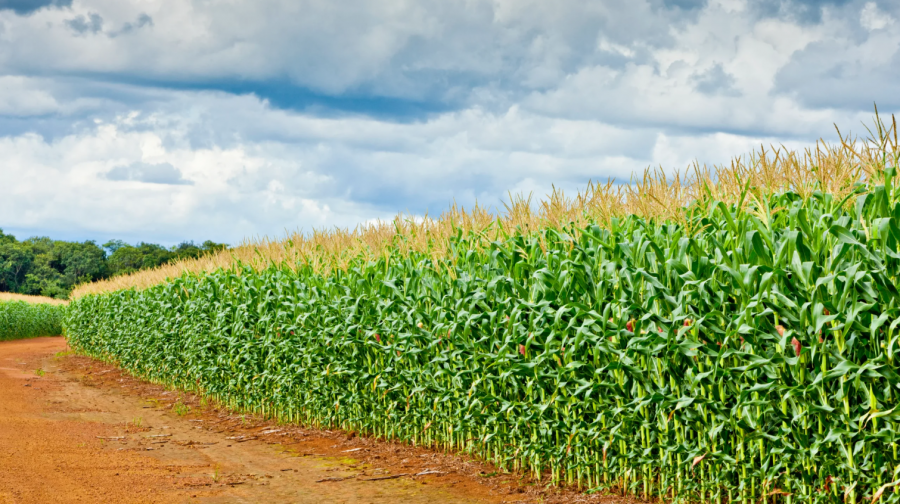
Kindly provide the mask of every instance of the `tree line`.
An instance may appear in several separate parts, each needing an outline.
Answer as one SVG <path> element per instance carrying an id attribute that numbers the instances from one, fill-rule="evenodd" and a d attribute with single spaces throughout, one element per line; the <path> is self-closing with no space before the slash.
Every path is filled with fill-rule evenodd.
<path id="1" fill-rule="evenodd" d="M 6 234 L 0 228 L 0 292 L 11 292 L 60 298 L 67 298 L 75 285 L 155 267 L 184 258 L 195 258 L 210 252 L 226 249 L 227 245 L 207 240 L 199 245 L 190 240 L 169 248 L 158 244 L 142 242 L 136 245 L 130 245 L 121 240 L 111 240 L 99 246 L 95 241 L 73 242 L 51 239 L 47 237 L 34 237 L 19 241 L 12 235 Z"/>

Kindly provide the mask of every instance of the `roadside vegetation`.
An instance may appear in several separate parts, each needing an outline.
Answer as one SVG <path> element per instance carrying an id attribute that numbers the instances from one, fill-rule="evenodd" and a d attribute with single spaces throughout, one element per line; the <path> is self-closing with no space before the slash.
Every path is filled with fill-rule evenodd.
<path id="1" fill-rule="evenodd" d="M 0 341 L 4 341 L 42 336 L 55 336 L 63 334 L 63 323 L 65 316 L 66 302 L 60 300 L 35 296 L 20 295 L 0 292 Z"/>
<path id="2" fill-rule="evenodd" d="M 506 469 L 527 472 L 542 480 L 677 502 L 899 502 L 900 374 L 893 360 L 900 349 L 900 192 L 897 126 L 877 119 L 867 140 L 820 145 L 803 153 L 767 148 L 713 169 L 696 166 L 674 178 L 651 170 L 630 185 L 601 184 L 571 198 L 557 191 L 538 204 L 516 197 L 499 218 L 482 208 L 452 209 L 438 219 L 413 219 L 244 244 L 236 249 L 79 286 L 65 321 L 71 344 L 88 355 L 114 361 L 139 377 L 199 393 L 236 408 L 305 424 L 344 429 L 436 447 L 469 451 Z"/>

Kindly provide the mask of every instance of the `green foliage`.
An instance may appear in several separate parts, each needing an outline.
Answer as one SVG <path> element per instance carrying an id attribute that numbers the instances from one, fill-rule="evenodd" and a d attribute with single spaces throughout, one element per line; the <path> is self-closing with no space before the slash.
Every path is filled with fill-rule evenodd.
<path id="1" fill-rule="evenodd" d="M 104 244 L 102 248 L 92 241 L 78 242 L 66 242 L 43 237 L 37 237 L 19 241 L 13 236 L 5 234 L 0 229 L 0 292 L 11 292 L 65 299 L 76 285 L 135 271 L 159 266 L 175 260 L 198 257 L 203 254 L 223 249 L 226 245 L 208 241 L 199 246 L 189 241 L 169 249 L 157 244 L 141 243 L 134 247 L 117 239 Z"/>
<path id="2" fill-rule="evenodd" d="M 184 242 L 169 249 L 160 245 L 142 242 L 134 247 L 119 240 L 114 240 L 103 245 L 110 253 L 108 260 L 110 276 L 129 274 L 144 269 L 154 268 L 173 261 L 182 259 L 197 258 L 204 254 L 225 249 L 227 245 L 216 243 L 208 240 L 199 246 L 191 242 Z"/>
<path id="3" fill-rule="evenodd" d="M 771 197 L 761 207 L 714 203 L 690 209 L 681 225 L 634 218 L 613 219 L 610 228 L 548 229 L 483 245 L 478 236 L 459 232 L 447 262 L 435 263 L 429 254 L 389 255 L 322 276 L 306 265 L 274 265 L 260 272 L 245 266 L 198 275 L 188 274 L 152 288 L 86 296 L 71 303 L 66 325 L 71 344 L 90 355 L 113 360 L 140 377 L 201 393 L 236 407 L 296 422 L 349 429 L 428 445 L 468 450 L 503 467 L 586 487 L 615 487 L 642 496 L 665 496 L 666 501 L 779 502 L 860 502 L 899 479 L 898 436 L 900 379 L 894 359 L 900 351 L 900 202 L 890 179 L 842 202 L 818 192 L 805 201 L 793 192 Z M 879 499 L 898 504 L 900 495 L 888 489 Z"/>
<path id="4" fill-rule="evenodd" d="M 47 238 L 32 238 L 19 242 L 12 236 L 3 234 L 0 230 L 0 291 L 4 291 L 58 298 L 65 298 L 75 284 L 102 278 L 106 275 L 105 252 L 91 240 L 81 243 L 74 242 L 54 241 Z"/>
<path id="5" fill-rule="evenodd" d="M 63 322 L 65 315 L 66 305 L 62 305 L 43 303 L 30 303 L 22 301 L 0 301 L 0 341 L 4 341 L 42 336 L 54 336 L 63 334 Z"/>

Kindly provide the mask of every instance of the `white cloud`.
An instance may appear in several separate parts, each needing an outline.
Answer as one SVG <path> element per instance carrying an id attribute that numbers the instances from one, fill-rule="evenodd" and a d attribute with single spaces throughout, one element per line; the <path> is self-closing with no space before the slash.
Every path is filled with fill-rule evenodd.
<path id="1" fill-rule="evenodd" d="M 827 13 L 819 30 L 822 35 L 802 49 L 793 53 L 788 63 L 780 68 L 775 79 L 775 91 L 783 96 L 788 96 L 801 107 L 812 109 L 838 108 L 859 110 L 870 108 L 875 101 L 883 112 L 900 110 L 900 95 L 894 92 L 900 73 L 900 25 L 892 22 L 893 17 L 885 9 L 893 9 L 895 15 L 900 9 L 900 4 L 884 2 L 880 8 L 870 2 L 862 7 L 859 3 L 849 5 L 841 12 Z"/>
<path id="2" fill-rule="evenodd" d="M 598 42 L 597 48 L 602 51 L 618 54 L 627 58 L 631 58 L 635 56 L 635 51 L 628 47 L 620 44 L 614 43 L 603 37 L 602 36 Z"/>
<path id="3" fill-rule="evenodd" d="M 857 115 L 795 107 L 790 100 L 774 92 L 776 76 L 796 52 L 827 36 L 828 26 L 802 26 L 785 20 L 771 19 L 756 20 L 755 14 L 737 8 L 713 4 L 698 15 L 696 22 L 671 31 L 673 42 L 669 47 L 655 51 L 649 60 L 631 63 L 620 69 L 602 65 L 583 66 L 551 90 L 533 93 L 524 103 L 529 107 L 544 114 L 584 118 L 601 118 L 614 123 L 646 124 L 669 129 L 742 131 L 750 135 L 785 135 L 798 136 L 823 134 L 823 124 L 851 119 L 856 123 Z"/>
<path id="4" fill-rule="evenodd" d="M 880 30 L 894 23 L 894 19 L 888 14 L 881 11 L 880 10 L 875 2 L 867 2 L 860 12 L 860 22 L 863 27 L 870 31 Z"/>
<path id="5" fill-rule="evenodd" d="M 59 111 L 59 105 L 53 96 L 45 90 L 33 88 L 33 80 L 22 76 L 0 76 L 0 115 L 25 117 L 42 115 Z"/>
<path id="6" fill-rule="evenodd" d="M 112 236 L 134 230 L 175 241 L 189 237 L 237 242 L 243 236 L 259 234 L 276 235 L 287 229 L 352 225 L 373 218 L 389 218 L 397 211 L 438 214 L 454 200 L 469 207 L 476 201 L 497 207 L 510 189 L 549 193 L 552 184 L 572 191 L 590 180 L 623 179 L 653 162 L 658 141 L 648 130 L 621 128 L 592 121 L 547 118 L 514 107 L 499 115 L 476 109 L 441 115 L 422 123 L 394 123 L 365 118 L 325 118 L 273 109 L 256 99 L 216 93 L 172 93 L 169 105 L 151 114 L 127 113 L 51 141 L 31 133 L 0 139 L 0 157 L 6 160 L 2 174 L 11 195 L 0 202 L 0 222 L 15 229 L 49 228 L 82 230 L 84 234 Z M 208 148 L 194 146 L 193 137 L 212 127 L 233 130 L 233 140 Z M 284 132 L 278 140 L 265 139 L 275 130 Z"/>

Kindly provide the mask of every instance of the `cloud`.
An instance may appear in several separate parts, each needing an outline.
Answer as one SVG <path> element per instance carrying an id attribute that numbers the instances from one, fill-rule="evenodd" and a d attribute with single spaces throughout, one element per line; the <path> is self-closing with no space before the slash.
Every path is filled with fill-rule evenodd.
<path id="1" fill-rule="evenodd" d="M 71 5 L 72 0 L 0 0 L 0 11 L 5 10 L 10 10 L 14 12 L 18 15 L 27 15 L 44 8 L 49 7 L 67 7 Z"/>
<path id="2" fill-rule="evenodd" d="M 415 2 L 391 1 L 377 6 L 360 0 L 342 2 L 267 0 L 234 3 L 224 10 L 211 3 L 151 0 L 138 3 L 88 0 L 74 5 L 70 13 L 43 11 L 30 18 L 7 20 L 15 28 L 0 61 L 7 73 L 101 74 L 106 78 L 139 79 L 176 87 L 197 84 L 230 92 L 236 83 L 245 83 L 261 93 L 278 94 L 280 89 L 314 95 L 388 99 L 449 104 L 458 109 L 487 94 L 508 96 L 534 89 L 546 89 L 582 66 L 610 58 L 596 51 L 599 37 L 627 50 L 631 58 L 646 58 L 650 50 L 670 43 L 670 30 L 686 23 L 700 10 L 698 2 L 613 2 L 595 4 L 566 0 L 554 3 L 477 0 L 464 4 L 443 1 Z M 129 33 L 128 41 L 86 35 Z"/>
<path id="3" fill-rule="evenodd" d="M 890 25 L 894 24 L 895 21 L 893 17 L 886 13 L 881 11 L 875 2 L 867 2 L 864 6 L 860 13 L 860 24 L 866 29 L 870 31 L 880 30 Z"/>
<path id="4" fill-rule="evenodd" d="M 671 8 L 676 7 L 683 10 L 695 10 L 700 9 L 704 7 L 708 4 L 708 0 L 663 0 L 663 3 L 666 7 Z"/>
<path id="5" fill-rule="evenodd" d="M 112 35 L 115 36 L 131 33 L 133 31 L 145 27 L 153 27 L 153 20 L 150 16 L 145 13 L 140 13 L 137 17 L 136 21 L 132 23 L 130 22 L 126 22 L 119 31 Z"/>
<path id="6" fill-rule="evenodd" d="M 476 202 L 498 209 L 510 191 L 533 191 L 538 198 L 556 187 L 571 193 L 593 181 L 627 181 L 632 173 L 660 163 L 667 169 L 685 169 L 690 161 L 719 162 L 762 143 L 779 143 L 779 137 L 726 134 L 667 134 L 656 128 L 626 128 L 595 121 L 552 118 L 514 106 L 503 113 L 474 109 L 443 114 L 422 122 L 400 123 L 362 117 L 326 117 L 275 109 L 253 96 L 234 96 L 223 93 L 173 91 L 157 98 L 154 110 L 120 115 L 52 140 L 31 133 L 0 139 L 0 154 L 9 196 L 0 201 L 0 223 L 24 237 L 36 230 L 55 236 L 59 233 L 97 238 L 152 239 L 174 243 L 184 239 L 212 239 L 233 243 L 251 235 L 280 235 L 285 230 L 349 226 L 375 218 L 388 219 L 398 212 L 437 216 L 454 201 L 469 208 Z M 810 146 L 811 141 L 796 141 L 791 145 Z"/>
<path id="7" fill-rule="evenodd" d="M 704 94 L 711 95 L 740 96 L 740 92 L 734 88 L 735 81 L 734 77 L 724 71 L 721 63 L 717 63 L 713 67 L 694 77 L 696 90 Z"/>
<path id="8" fill-rule="evenodd" d="M 179 185 L 184 184 L 189 185 L 193 183 L 182 178 L 182 174 L 179 170 L 169 163 L 152 163 L 134 162 L 126 166 L 118 166 L 107 172 L 106 177 L 108 180 L 119 181 L 136 181 L 148 183 L 158 184 Z"/>
<path id="9" fill-rule="evenodd" d="M 73 238 L 84 237 L 100 239 L 152 240 L 172 244 L 187 239 L 209 238 L 235 244 L 245 237 L 261 235 L 279 236 L 286 230 L 352 225 L 372 217 L 387 218 L 395 213 L 346 199 L 339 191 L 319 191 L 328 175 L 301 170 L 295 155 L 303 150 L 262 143 L 237 144 L 227 148 L 193 148 L 183 140 L 182 131 L 164 126 L 168 118 L 150 117 L 141 120 L 128 116 L 50 141 L 31 133 L 0 139 L 0 155 L 4 160 L 2 172 L 6 194 L 0 201 L 0 219 L 4 229 L 22 237 L 37 234 Z M 304 161 L 316 159 L 315 152 L 306 154 Z M 172 183 L 188 179 L 191 183 Z M 272 156 L 273 147 L 281 148 Z"/>
<path id="10" fill-rule="evenodd" d="M 103 24 L 103 18 L 96 13 L 90 13 L 86 16 L 80 15 L 72 19 L 65 20 L 64 24 L 79 35 L 84 35 L 89 33 L 94 34 L 98 33 L 102 30 Z"/>
<path id="11" fill-rule="evenodd" d="M 35 80 L 20 76 L 0 76 L 0 117 L 5 116 L 24 117 L 44 115 L 59 110 L 59 104 L 53 95 L 45 89 L 41 89 L 35 85 Z"/>
<path id="12" fill-rule="evenodd" d="M 66 10 L 44 9 L 25 19 L 14 16 L 5 20 L 7 40 L 0 52 L 0 70 L 5 74 L 87 76 L 100 80 L 179 89 L 215 89 L 233 93 L 253 93 L 280 107 L 326 113 L 337 111 L 408 120 L 475 106 L 503 110 L 535 93 L 550 93 L 565 85 L 567 80 L 594 67 L 624 72 L 632 65 L 664 76 L 679 61 L 698 74 L 721 65 L 724 73 L 734 76 L 737 88 L 717 94 L 741 93 L 741 73 L 752 73 L 754 68 L 734 59 L 741 43 L 757 43 L 742 52 L 773 55 L 750 63 L 773 65 L 791 55 L 790 38 L 808 45 L 810 38 L 830 38 L 826 29 L 843 17 L 873 19 L 874 26 L 890 18 L 889 6 L 865 7 L 860 1 L 766 0 L 757 3 L 743 0 L 638 0 L 631 2 L 553 2 L 495 0 L 406 2 L 393 0 L 377 6 L 358 0 L 335 3 L 322 0 L 233 2 L 223 10 L 216 3 L 84 0 Z M 782 33 L 759 33 L 774 25 L 785 28 Z M 757 80 L 772 79 L 767 67 Z M 700 93 L 716 84 L 702 81 Z"/>
<path id="13" fill-rule="evenodd" d="M 847 109 L 871 108 L 873 101 L 885 110 L 900 109 L 900 97 L 895 91 L 900 74 L 900 25 L 891 21 L 900 13 L 900 5 L 878 5 L 873 2 L 862 4 L 848 5 L 842 15 L 826 20 L 829 36 L 820 38 L 792 54 L 790 59 L 777 73 L 774 78 L 775 92 L 787 96 L 806 107 L 813 108 L 837 107 Z"/>
<path id="14" fill-rule="evenodd" d="M 762 16 L 772 18 L 785 18 L 806 24 L 820 23 L 825 12 L 831 9 L 838 8 L 852 2 L 852 0 L 755 0 L 749 3 L 754 11 Z"/>

